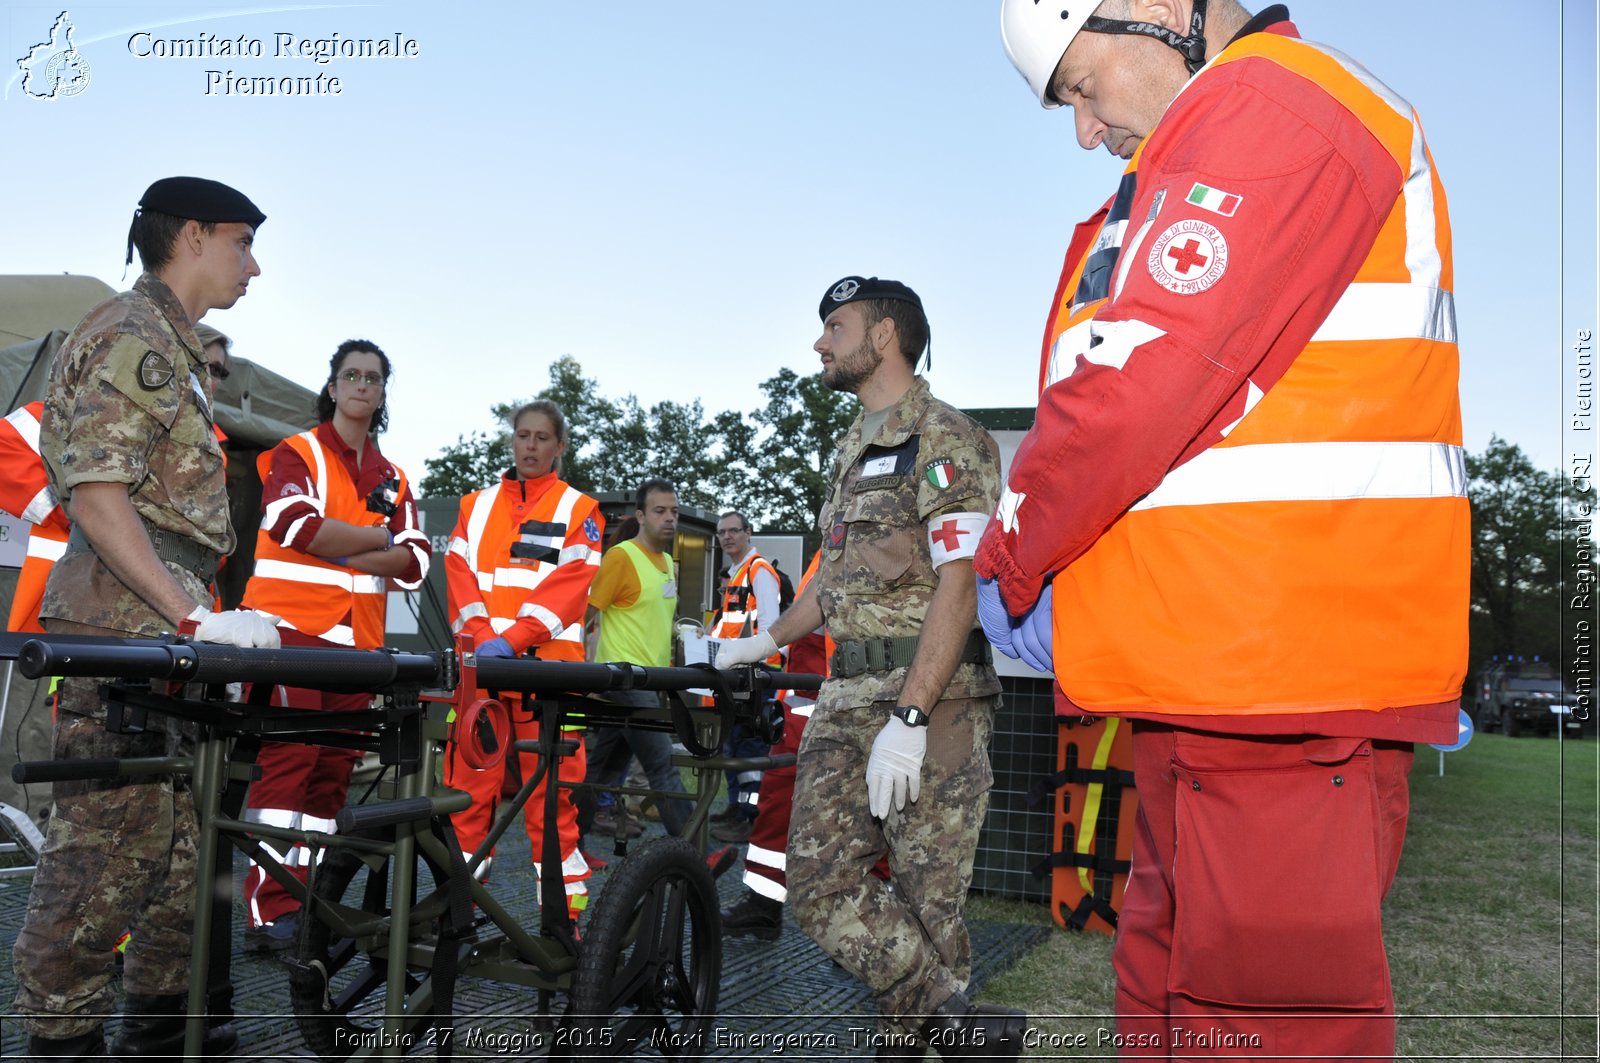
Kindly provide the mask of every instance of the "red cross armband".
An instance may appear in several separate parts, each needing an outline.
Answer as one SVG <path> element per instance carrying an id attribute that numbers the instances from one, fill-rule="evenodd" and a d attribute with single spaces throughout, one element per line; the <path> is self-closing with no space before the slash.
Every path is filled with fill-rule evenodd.
<path id="1" fill-rule="evenodd" d="M 973 558 L 980 540 L 989 520 L 988 514 L 973 512 L 957 512 L 942 514 L 931 519 L 928 524 L 930 555 L 933 567 L 937 569 L 949 561 Z"/>

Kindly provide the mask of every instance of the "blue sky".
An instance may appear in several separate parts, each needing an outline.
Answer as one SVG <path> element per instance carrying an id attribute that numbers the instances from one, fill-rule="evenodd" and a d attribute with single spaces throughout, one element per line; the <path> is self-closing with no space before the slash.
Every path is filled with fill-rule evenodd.
<path id="1" fill-rule="evenodd" d="M 713 2 L 200 6 L 135 1 L 67 7 L 92 78 L 81 94 L 42 102 L 24 94 L 14 61 L 46 37 L 62 6 L 8 2 L 0 16 L 0 107 L 9 163 L 0 173 L 0 273 L 86 272 L 120 288 L 127 218 L 145 185 L 163 175 L 192 172 L 236 184 L 269 214 L 256 248 L 265 272 L 238 306 L 206 319 L 236 338 L 238 352 L 315 387 L 337 342 L 360 335 L 382 344 L 397 364 L 388 452 L 412 472 L 460 433 L 489 427 L 487 407 L 537 392 L 554 357 L 572 353 L 608 395 L 704 402 L 709 411 L 754 406 L 759 382 L 783 367 L 815 372 L 816 305 L 825 286 L 849 272 L 900 278 L 920 291 L 932 318 L 935 391 L 963 406 L 1032 406 L 1041 326 L 1070 232 L 1113 188 L 1121 163 L 1077 148 L 1068 113 L 1042 111 L 1003 55 L 994 0 L 810 0 L 803 4 Z M 1497 432 L 1552 469 L 1582 437 L 1563 441 L 1574 329 L 1595 324 L 1595 14 L 1590 0 L 1536 0 L 1524 5 L 1437 5 L 1376 0 L 1303 0 L 1290 6 L 1304 35 L 1348 51 L 1418 107 L 1449 196 L 1454 225 L 1467 446 L 1476 452 Z M 417 42 L 416 58 L 315 61 L 273 55 L 278 32 L 302 39 L 404 37 Z M 207 69 L 248 77 L 339 77 L 342 94 L 275 98 L 207 93 Z M 263 57 L 140 58 L 139 32 L 158 39 L 243 36 L 263 41 Z"/>

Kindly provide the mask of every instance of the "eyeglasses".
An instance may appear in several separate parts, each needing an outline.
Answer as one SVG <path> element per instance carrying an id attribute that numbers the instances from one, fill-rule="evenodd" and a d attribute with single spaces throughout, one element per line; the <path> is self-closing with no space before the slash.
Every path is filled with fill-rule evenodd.
<path id="1" fill-rule="evenodd" d="M 717 529 L 716 533 L 718 537 L 746 533 L 748 529 L 741 527 L 731 527 L 733 528 Z"/>
<path id="2" fill-rule="evenodd" d="M 348 369 L 338 374 L 338 378 L 352 384 L 363 382 L 373 387 L 380 387 L 384 385 L 385 379 L 383 375 L 376 371 L 370 371 L 364 372 L 353 369 Z"/>
<path id="3" fill-rule="evenodd" d="M 211 378 L 218 381 L 224 381 L 228 379 L 231 374 L 231 370 L 225 366 L 219 363 L 206 363 L 206 369 Z"/>

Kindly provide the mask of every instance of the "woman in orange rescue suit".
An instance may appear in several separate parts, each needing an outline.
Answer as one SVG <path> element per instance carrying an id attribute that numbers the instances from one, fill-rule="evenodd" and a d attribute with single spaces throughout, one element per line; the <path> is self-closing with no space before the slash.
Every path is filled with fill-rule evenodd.
<path id="1" fill-rule="evenodd" d="M 445 560 L 453 631 L 470 636 L 480 658 L 534 656 L 544 660 L 584 661 L 583 623 L 590 586 L 599 567 L 604 522 L 596 501 L 559 479 L 558 469 L 568 443 L 565 416 L 550 400 L 535 400 L 517 410 L 511 420 L 513 465 L 495 485 L 464 497 Z M 444 769 L 446 784 L 472 794 L 472 806 L 452 818 L 462 848 L 469 857 L 486 839 L 503 783 L 503 762 L 488 770 L 473 771 L 452 744 Z M 556 823 L 568 909 L 575 925 L 587 902 L 588 865 L 578 847 L 577 813 L 568 790 L 560 791 Z M 543 852 L 544 790 L 542 782 L 524 808 L 536 872 Z M 530 708 L 507 696 L 514 741 L 539 737 L 536 717 Z M 580 784 L 585 776 L 584 748 L 580 740 L 576 754 L 559 759 L 559 779 Z M 524 779 L 538 767 L 535 754 L 518 754 Z M 485 857 L 476 874 L 486 879 L 493 856 Z"/>
<path id="2" fill-rule="evenodd" d="M 426 576 L 431 554 L 405 474 L 380 453 L 374 438 L 388 426 L 386 395 L 393 368 L 387 355 L 371 341 L 356 339 L 342 343 L 331 358 L 328 378 L 317 398 L 318 428 L 288 438 L 258 460 L 263 483 L 262 512 L 253 572 L 241 605 L 278 616 L 282 645 L 373 649 L 383 646 L 389 581 L 409 591 L 418 588 Z M 263 742 L 258 759 L 263 774 L 250 788 L 246 820 L 282 827 L 334 832 L 334 816 L 345 805 L 350 774 L 360 754 L 352 750 L 298 743 Z M 244 882 L 248 924 L 244 937 L 246 951 L 273 952 L 289 948 L 295 940 L 301 904 L 253 862 Z M 366 708 L 371 695 L 276 687 L 271 697 L 274 705 L 333 711 Z M 310 849 L 296 844 L 282 858 L 292 876 L 306 881 Z"/>

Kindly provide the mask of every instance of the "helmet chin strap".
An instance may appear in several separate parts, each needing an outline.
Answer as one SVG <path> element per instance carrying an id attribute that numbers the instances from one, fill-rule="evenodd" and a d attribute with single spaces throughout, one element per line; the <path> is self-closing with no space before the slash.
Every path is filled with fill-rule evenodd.
<path id="1" fill-rule="evenodd" d="M 1183 57 L 1188 72 L 1192 75 L 1198 72 L 1205 63 L 1206 47 L 1204 31 L 1206 0 L 1194 0 L 1188 36 L 1181 36 L 1171 29 L 1152 23 L 1108 19 L 1091 15 L 1083 24 L 1083 30 L 1094 32 L 1142 35 L 1159 40 L 1178 51 Z"/>

